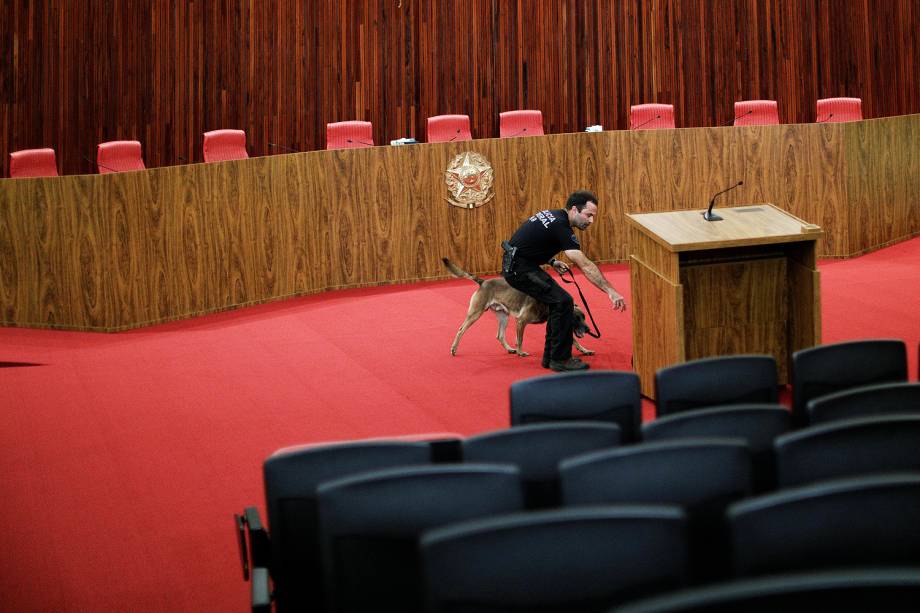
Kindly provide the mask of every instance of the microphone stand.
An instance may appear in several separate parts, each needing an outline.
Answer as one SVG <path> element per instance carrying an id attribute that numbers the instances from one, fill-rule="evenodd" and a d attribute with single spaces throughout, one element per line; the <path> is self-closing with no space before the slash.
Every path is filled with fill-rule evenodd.
<path id="1" fill-rule="evenodd" d="M 281 144 L 273 143 L 268 143 L 268 147 L 278 148 L 294 153 L 299 153 L 300 151 L 294 149 Z"/>
<path id="2" fill-rule="evenodd" d="M 736 121 L 753 113 L 753 110 L 748 110 L 748 111 L 738 116 L 734 117 L 731 123 L 732 125 Z M 730 124 L 726 123 L 721 127 L 724 127 Z"/>
<path id="3" fill-rule="evenodd" d="M 120 171 L 96 161 L 95 162 L 86 156 L 81 154 L 81 157 L 92 164 L 96 164 L 97 166 L 116 173 Z"/>
<path id="4" fill-rule="evenodd" d="M 658 119 L 660 119 L 660 114 L 652 118 L 636 126 L 631 126 L 630 129 L 633 130 L 637 130 L 641 128 L 649 123 Z"/>
<path id="5" fill-rule="evenodd" d="M 712 197 L 707 210 L 702 215 L 705 220 L 709 222 L 722 220 L 722 217 L 712 212 L 715 201 L 718 196 L 738 187 L 743 185 L 743 180 L 736 184 L 717 193 Z"/>

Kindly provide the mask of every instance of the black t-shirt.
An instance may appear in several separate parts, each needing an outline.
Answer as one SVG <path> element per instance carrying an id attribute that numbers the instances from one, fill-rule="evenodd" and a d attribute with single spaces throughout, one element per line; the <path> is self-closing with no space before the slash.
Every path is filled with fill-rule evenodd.
<path id="1" fill-rule="evenodd" d="M 515 265 L 521 269 L 536 268 L 546 263 L 555 255 L 561 251 L 573 249 L 580 250 L 580 244 L 569 223 L 567 210 L 563 209 L 538 212 L 521 225 L 510 239 L 510 244 L 518 248 Z"/>

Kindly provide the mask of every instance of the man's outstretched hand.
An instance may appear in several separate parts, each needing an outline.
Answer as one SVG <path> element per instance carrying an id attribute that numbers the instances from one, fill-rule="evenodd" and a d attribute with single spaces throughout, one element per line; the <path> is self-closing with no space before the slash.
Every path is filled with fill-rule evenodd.
<path id="1" fill-rule="evenodd" d="M 614 310 L 625 312 L 626 308 L 625 298 L 617 292 L 611 288 L 608 293 L 608 295 L 612 302 Z"/>

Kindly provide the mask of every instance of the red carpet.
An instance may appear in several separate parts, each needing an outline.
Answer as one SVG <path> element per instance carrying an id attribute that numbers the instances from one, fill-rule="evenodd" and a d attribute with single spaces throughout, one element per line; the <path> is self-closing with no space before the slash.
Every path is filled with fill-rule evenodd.
<path id="1" fill-rule="evenodd" d="M 332 293 L 113 335 L 0 328 L 0 464 L 6 525 L 0 536 L 0 603 L 9 611 L 246 611 L 249 595 L 240 573 L 230 514 L 262 499 L 260 465 L 278 447 L 303 442 L 445 430 L 469 434 L 507 426 L 508 384 L 518 379 L 539 375 L 543 326 L 529 326 L 524 347 L 536 354 L 524 359 L 507 355 L 497 343 L 495 318 L 488 313 L 465 335 L 456 358 L 448 350 L 475 287 L 470 281 L 455 281 Z M 829 342 L 855 338 L 894 337 L 909 342 L 912 378 L 916 376 L 920 324 L 913 310 L 920 297 L 916 282 L 920 248 L 919 238 L 854 260 L 822 262 L 824 341 Z M 582 279 L 604 337 L 584 341 L 599 354 L 587 359 L 595 369 L 628 369 L 631 352 L 630 316 L 613 312 L 607 299 Z M 608 275 L 629 302 L 627 266 L 605 266 Z"/>

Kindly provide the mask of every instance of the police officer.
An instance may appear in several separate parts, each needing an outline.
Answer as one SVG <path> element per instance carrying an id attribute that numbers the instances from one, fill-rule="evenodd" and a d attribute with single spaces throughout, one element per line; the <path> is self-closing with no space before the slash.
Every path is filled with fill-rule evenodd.
<path id="1" fill-rule="evenodd" d="M 576 371 L 588 369 L 590 365 L 572 356 L 574 319 L 572 298 L 541 266 L 549 262 L 560 274 L 568 270 L 566 264 L 553 257 L 561 251 L 580 268 L 589 281 L 608 295 L 616 311 L 625 311 L 626 306 L 623 297 L 616 291 L 596 265 L 584 255 L 573 229 L 585 230 L 594 222 L 597 211 L 597 197 L 589 191 L 576 191 L 569 196 L 563 209 L 540 211 L 524 222 L 509 240 L 502 244 L 505 254 L 502 273 L 510 285 L 546 305 L 549 310 L 542 366 L 557 371 Z"/>

